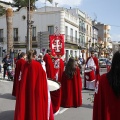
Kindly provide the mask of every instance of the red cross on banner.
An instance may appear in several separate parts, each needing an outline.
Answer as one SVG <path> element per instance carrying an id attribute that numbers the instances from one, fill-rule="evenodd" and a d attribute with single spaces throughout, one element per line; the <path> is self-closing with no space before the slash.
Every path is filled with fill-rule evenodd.
<path id="1" fill-rule="evenodd" d="M 54 55 L 54 54 L 63 56 L 64 54 L 64 35 L 62 34 L 58 35 L 51 35 L 49 36 L 50 46 L 49 46 L 52 51 L 52 55 Z"/>

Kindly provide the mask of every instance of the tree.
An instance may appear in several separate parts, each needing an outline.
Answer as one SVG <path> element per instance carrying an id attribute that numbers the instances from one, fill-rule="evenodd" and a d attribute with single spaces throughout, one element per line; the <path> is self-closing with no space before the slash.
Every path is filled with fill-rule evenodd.
<path id="1" fill-rule="evenodd" d="M 11 48 L 13 48 L 13 9 L 10 7 L 9 3 L 8 3 L 1 1 L 0 0 L 1 11 L 3 12 L 5 12 L 0 14 L 3 15 L 5 13 L 6 13 L 6 17 L 7 31 L 7 52 L 9 53 Z"/>
<path id="2" fill-rule="evenodd" d="M 13 47 L 13 9 L 12 8 L 8 8 L 6 11 L 6 15 L 7 29 L 7 52 L 10 53 L 10 49 L 14 48 Z"/>

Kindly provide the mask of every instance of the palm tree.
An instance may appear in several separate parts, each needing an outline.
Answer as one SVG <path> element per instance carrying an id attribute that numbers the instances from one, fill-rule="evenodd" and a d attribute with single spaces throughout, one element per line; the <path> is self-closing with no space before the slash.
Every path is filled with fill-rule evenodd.
<path id="1" fill-rule="evenodd" d="M 7 52 L 10 53 L 10 49 L 14 48 L 13 47 L 13 9 L 12 8 L 8 8 L 6 11 L 6 15 L 7 29 Z"/>
<path id="2" fill-rule="evenodd" d="M 1 1 L 0 0 L 1 11 L 1 15 L 5 14 L 6 12 L 6 16 L 7 30 L 7 51 L 9 54 L 10 50 L 11 49 L 13 48 L 13 19 L 12 21 L 13 17 L 13 9 L 11 8 L 10 7 L 9 3 Z"/>

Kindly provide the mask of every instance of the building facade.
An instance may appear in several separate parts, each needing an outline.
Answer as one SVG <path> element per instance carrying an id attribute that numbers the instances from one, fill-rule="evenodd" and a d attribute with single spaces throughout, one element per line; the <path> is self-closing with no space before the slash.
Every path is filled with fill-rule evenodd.
<path id="1" fill-rule="evenodd" d="M 95 23 L 94 25 L 95 21 L 92 21 L 92 23 L 93 27 L 92 25 L 93 33 L 93 42 L 94 44 L 98 42 L 98 29 L 99 28 L 95 27 Z"/>
<path id="2" fill-rule="evenodd" d="M 77 57 L 79 56 L 78 44 L 79 40 L 79 21 L 78 17 L 75 16 L 65 9 L 61 7 L 45 7 L 38 9 L 39 10 L 33 12 L 32 19 L 33 23 L 34 22 L 31 29 L 32 29 L 32 48 L 37 50 L 39 54 L 40 50 L 41 49 L 45 49 L 47 48 L 39 48 L 40 45 L 37 44 L 39 44 L 39 40 L 38 33 L 48 31 L 50 35 L 51 34 L 54 34 L 58 28 L 58 30 L 59 34 L 64 34 L 65 36 L 65 54 L 64 59 L 65 57 L 67 61 L 68 60 L 70 56 Z M 20 49 L 25 52 L 26 50 L 26 46 L 27 26 L 27 10 L 24 8 L 17 12 L 14 12 L 13 21 L 13 37 L 14 49 L 16 52 Z M 1 45 L 0 49 L 1 51 L 1 53 L 3 49 L 7 49 L 7 34 L 6 19 L 5 15 L 1 17 L 0 18 L 0 41 Z"/>
<path id="3" fill-rule="evenodd" d="M 104 46 L 107 47 L 109 43 L 109 40 L 111 40 L 110 32 L 111 26 L 103 24 L 99 22 L 94 26 L 97 28 L 98 28 L 98 38 L 103 41 L 104 41 Z"/>
<path id="4" fill-rule="evenodd" d="M 93 30 L 92 19 L 87 15 L 86 14 L 86 19 L 84 20 L 86 20 L 85 24 L 86 30 L 86 48 L 87 46 L 86 51 L 86 57 L 89 57 L 92 46 L 92 43 L 94 43 L 93 38 Z"/>
<path id="5" fill-rule="evenodd" d="M 78 9 L 69 9 L 69 12 L 73 14 L 79 18 L 79 41 L 78 46 L 79 52 L 79 56 L 84 57 L 84 59 L 86 59 L 85 50 L 83 49 L 86 49 L 86 24 L 85 26 L 86 22 L 86 17 L 85 13 L 81 11 Z"/>
<path id="6" fill-rule="evenodd" d="M 116 41 L 114 41 L 112 42 L 113 54 L 117 51 L 119 50 L 120 52 L 120 42 Z"/>

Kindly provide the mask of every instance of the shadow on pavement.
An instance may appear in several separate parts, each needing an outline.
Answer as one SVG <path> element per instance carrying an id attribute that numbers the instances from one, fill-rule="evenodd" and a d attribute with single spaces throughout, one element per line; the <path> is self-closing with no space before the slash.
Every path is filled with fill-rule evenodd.
<path id="1" fill-rule="evenodd" d="M 6 111 L 0 112 L 0 120 L 14 120 L 14 111 L 10 110 L 12 111 Z"/>
<path id="2" fill-rule="evenodd" d="M 13 96 L 11 95 L 13 94 L 8 93 L 4 94 L 1 95 L 0 93 L 0 98 L 8 99 L 12 100 L 14 100 L 17 99 Z M 1 120 L 1 119 L 0 118 L 0 120 Z"/>
<path id="3" fill-rule="evenodd" d="M 93 105 L 89 104 L 82 104 L 82 106 L 80 107 L 86 108 L 93 109 Z"/>

